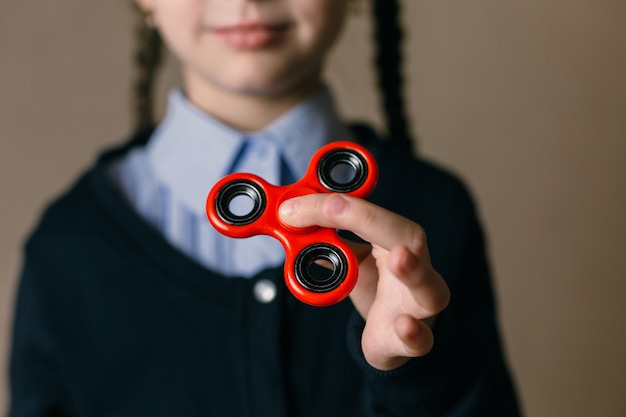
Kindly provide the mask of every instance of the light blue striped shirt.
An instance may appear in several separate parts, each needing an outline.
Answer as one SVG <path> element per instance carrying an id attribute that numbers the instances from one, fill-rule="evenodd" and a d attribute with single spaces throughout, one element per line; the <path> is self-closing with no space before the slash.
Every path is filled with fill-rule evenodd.
<path id="1" fill-rule="evenodd" d="M 232 129 L 203 112 L 188 101 L 179 89 L 169 93 L 166 115 L 145 147 L 135 149 L 110 166 L 111 176 L 131 204 L 143 218 L 160 231 L 172 245 L 208 268 L 229 276 L 250 277 L 268 267 L 278 266 L 284 262 L 284 249 L 274 238 L 259 235 L 246 239 L 230 239 L 216 232 L 206 219 L 205 204 L 208 192 L 219 179 L 231 172 L 249 172 L 260 176 L 272 184 L 284 183 L 285 170 L 294 181 L 304 175 L 311 157 L 318 148 L 331 141 L 350 140 L 349 131 L 339 119 L 331 94 L 326 87 L 292 109 L 259 132 L 245 133 Z"/>

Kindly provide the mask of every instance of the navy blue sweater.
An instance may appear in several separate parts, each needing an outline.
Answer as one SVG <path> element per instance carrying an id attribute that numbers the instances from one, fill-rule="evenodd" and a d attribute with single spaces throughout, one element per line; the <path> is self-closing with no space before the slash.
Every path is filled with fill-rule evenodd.
<path id="1" fill-rule="evenodd" d="M 447 282 L 453 295 L 449 306 L 436 322 L 434 350 L 394 371 L 381 372 L 366 364 L 359 343 L 364 323 L 348 300 L 330 307 L 318 308 L 299 303 L 285 288 L 281 268 L 265 270 L 251 279 L 227 278 L 211 272 L 173 248 L 129 206 L 107 177 L 106 165 L 134 146 L 142 146 L 149 136 L 141 133 L 125 146 L 103 154 L 66 194 L 49 206 L 27 244 L 16 309 L 10 372 L 11 394 L 10 417 L 49 416 L 317 416 L 518 416 L 519 412 L 514 390 L 503 356 L 496 323 L 494 303 L 483 238 L 472 201 L 464 186 L 449 173 L 412 156 L 404 149 L 372 139 L 365 141 L 377 158 L 380 168 L 380 181 L 370 200 L 419 222 L 426 230 L 433 264 Z M 253 295 L 254 284 L 261 279 L 273 280 L 279 292 L 271 303 L 259 303 Z"/>

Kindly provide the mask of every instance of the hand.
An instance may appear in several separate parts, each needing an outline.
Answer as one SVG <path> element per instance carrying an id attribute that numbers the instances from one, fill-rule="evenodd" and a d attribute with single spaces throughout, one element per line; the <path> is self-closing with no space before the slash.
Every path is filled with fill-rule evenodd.
<path id="1" fill-rule="evenodd" d="M 364 200 L 339 194 L 311 194 L 286 201 L 281 205 L 279 214 L 284 222 L 295 227 L 305 227 L 313 225 L 348 230 L 370 243 L 371 247 L 363 245 L 351 244 L 359 261 L 359 279 L 350 297 L 355 307 L 366 322 L 361 341 L 365 358 L 372 367 L 382 370 L 391 370 L 399 367 L 414 357 L 422 356 L 429 352 L 433 344 L 433 335 L 430 328 L 437 314 L 447 306 L 449 299 L 449 290 L 443 279 L 431 266 L 424 231 L 420 226 L 406 218 Z"/>

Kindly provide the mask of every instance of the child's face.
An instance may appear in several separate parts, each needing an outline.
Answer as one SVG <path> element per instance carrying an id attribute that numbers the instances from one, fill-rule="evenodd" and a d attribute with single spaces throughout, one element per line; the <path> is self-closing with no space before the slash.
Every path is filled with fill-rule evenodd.
<path id="1" fill-rule="evenodd" d="M 309 85 L 319 79 L 324 60 L 342 27 L 348 0 L 138 0 L 144 9 L 153 13 L 154 19 L 166 43 L 180 61 L 188 85 L 198 85 L 198 83 L 232 93 L 249 95 L 272 96 L 289 93 L 303 85 Z"/>

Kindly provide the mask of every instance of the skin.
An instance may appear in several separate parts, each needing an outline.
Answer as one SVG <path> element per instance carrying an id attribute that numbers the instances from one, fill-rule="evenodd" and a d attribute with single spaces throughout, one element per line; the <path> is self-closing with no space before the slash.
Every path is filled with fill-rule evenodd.
<path id="1" fill-rule="evenodd" d="M 320 87 L 322 70 L 326 56 L 341 30 L 345 17 L 348 0 L 137 0 L 140 7 L 151 15 L 166 44 L 180 62 L 187 96 L 195 105 L 227 124 L 244 131 L 255 131 L 263 128 Z M 227 44 L 216 35 L 218 30 L 235 25 L 258 22 L 265 24 L 288 25 L 288 30 L 270 44 L 257 48 L 238 48 Z"/>
<path id="2" fill-rule="evenodd" d="M 359 259 L 359 277 L 355 288 L 349 296 L 357 310 L 367 322 L 362 337 L 362 346 L 365 357 L 369 364 L 380 370 L 392 370 L 405 364 L 410 358 L 425 355 L 433 346 L 433 335 L 430 327 L 434 321 L 434 317 L 448 305 L 450 294 L 444 281 L 431 265 L 424 230 L 417 224 L 404 217 L 361 199 L 337 194 L 311 194 L 286 201 L 280 208 L 280 217 L 288 224 L 295 227 L 305 227 L 313 225 L 349 230 L 371 243 L 371 250 L 363 245 L 351 245 Z"/>
<path id="3" fill-rule="evenodd" d="M 186 95 L 196 106 L 225 123 L 239 130 L 250 131 L 262 129 L 320 87 L 325 58 L 343 27 L 348 0 L 136 0 L 141 8 L 151 15 L 165 42 L 181 63 Z M 336 194 L 313 194 L 286 201 L 279 210 L 283 222 L 295 227 L 320 226 L 349 230 L 369 242 L 371 246 L 351 244 L 360 261 L 358 282 L 350 297 L 356 309 L 366 321 L 362 339 L 363 352 L 370 365 L 381 370 L 390 370 L 400 367 L 413 357 L 422 356 L 429 352 L 433 344 L 432 324 L 435 316 L 448 305 L 449 291 L 444 281 L 431 265 L 424 231 L 417 223 L 363 200 Z M 273 36 L 272 41 L 253 47 L 229 44 L 215 32 L 223 28 L 251 22 L 281 26 L 280 36 Z"/>

